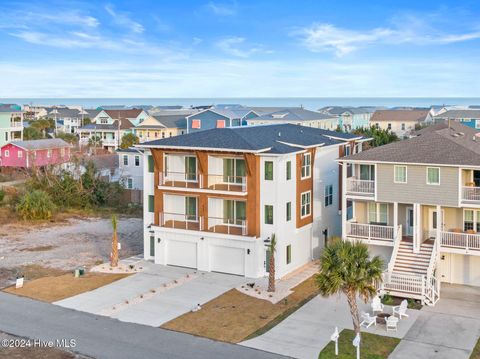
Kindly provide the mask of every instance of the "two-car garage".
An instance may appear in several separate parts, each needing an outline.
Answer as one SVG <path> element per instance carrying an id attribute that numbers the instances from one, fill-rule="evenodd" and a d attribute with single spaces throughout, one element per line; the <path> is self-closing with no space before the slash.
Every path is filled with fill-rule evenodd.
<path id="1" fill-rule="evenodd" d="M 450 253 L 446 253 L 442 252 L 440 256 L 439 270 L 441 279 L 442 282 L 476 286 L 480 286 L 480 256 Z"/>

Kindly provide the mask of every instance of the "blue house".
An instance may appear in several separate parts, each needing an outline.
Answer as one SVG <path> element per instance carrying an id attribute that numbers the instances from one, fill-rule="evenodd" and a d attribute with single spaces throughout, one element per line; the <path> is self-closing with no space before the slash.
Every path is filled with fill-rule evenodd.
<path id="1" fill-rule="evenodd" d="M 247 124 L 247 120 L 259 116 L 254 112 L 247 108 L 242 107 L 222 108 L 213 107 L 196 113 L 186 117 L 187 119 L 187 133 L 191 133 L 216 128 L 222 128 L 246 126 Z"/>
<path id="2" fill-rule="evenodd" d="M 480 129 L 480 109 L 451 109 L 453 110 L 448 110 L 444 112 L 433 117 L 434 122 L 436 123 L 448 121 L 454 121 L 462 123 L 462 124 L 476 129 Z"/>
<path id="3" fill-rule="evenodd" d="M 332 106 L 328 106 L 323 108 L 318 111 L 328 115 L 334 116 L 338 118 L 338 124 L 343 131 L 349 131 L 360 128 L 365 128 L 369 127 L 369 121 L 375 111 L 375 107 L 350 107 Z"/>

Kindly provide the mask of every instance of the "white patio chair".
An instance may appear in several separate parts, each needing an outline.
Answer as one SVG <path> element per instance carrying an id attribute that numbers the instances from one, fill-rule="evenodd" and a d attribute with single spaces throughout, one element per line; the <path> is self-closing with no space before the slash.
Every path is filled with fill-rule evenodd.
<path id="1" fill-rule="evenodd" d="M 389 331 L 397 331 L 397 327 L 399 319 L 393 315 L 386 318 L 386 330 Z"/>
<path id="2" fill-rule="evenodd" d="M 361 317 L 362 321 L 360 324 L 360 326 L 362 326 L 366 328 L 369 328 L 372 324 L 376 326 L 376 322 L 377 316 L 372 316 L 368 313 L 362 312 Z"/>
<path id="3" fill-rule="evenodd" d="M 374 315 L 375 313 L 376 312 L 383 312 L 384 306 L 381 302 L 380 298 L 377 296 L 375 297 L 374 297 L 372 301 L 371 306 L 373 313 Z"/>
<path id="4" fill-rule="evenodd" d="M 407 311 L 408 304 L 407 300 L 403 300 L 400 305 L 401 306 L 396 306 L 392 307 L 392 311 L 393 315 L 398 315 L 399 318 L 402 319 L 402 317 L 408 317 L 407 313 L 406 315 L 406 309 Z"/>

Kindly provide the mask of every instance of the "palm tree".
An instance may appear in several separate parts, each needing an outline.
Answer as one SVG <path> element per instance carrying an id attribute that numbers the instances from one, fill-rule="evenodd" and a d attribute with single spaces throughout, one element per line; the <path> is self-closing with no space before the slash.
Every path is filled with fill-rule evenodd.
<path id="1" fill-rule="evenodd" d="M 364 243 L 356 242 L 344 241 L 336 237 L 330 244 L 326 246 L 320 260 L 320 271 L 316 278 L 316 281 L 322 296 L 330 296 L 334 294 L 342 292 L 346 295 L 349 306 L 355 332 L 360 334 L 360 322 L 357 304 L 357 295 L 366 302 L 376 295 L 376 291 L 375 282 L 381 281 L 383 268 L 383 260 L 378 256 L 369 259 L 368 247 Z"/>
<path id="2" fill-rule="evenodd" d="M 275 292 L 275 259 L 276 243 L 277 245 L 275 234 L 272 234 L 268 249 L 270 253 L 269 260 L 269 275 L 268 288 L 268 292 Z"/>
<path id="3" fill-rule="evenodd" d="M 119 255 L 118 250 L 118 246 L 117 225 L 117 219 L 116 215 L 113 215 L 111 220 L 113 229 L 112 244 L 111 265 L 113 267 L 117 267 L 118 265 L 118 255 Z"/>

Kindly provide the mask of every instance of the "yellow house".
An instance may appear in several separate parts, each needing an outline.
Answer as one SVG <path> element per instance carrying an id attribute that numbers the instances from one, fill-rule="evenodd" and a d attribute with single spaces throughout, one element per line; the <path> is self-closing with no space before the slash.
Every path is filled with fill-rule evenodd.
<path id="1" fill-rule="evenodd" d="M 135 127 L 134 132 L 141 142 L 149 141 L 185 134 L 187 121 L 185 115 L 157 115 L 153 116 L 150 116 L 137 126 Z"/>

